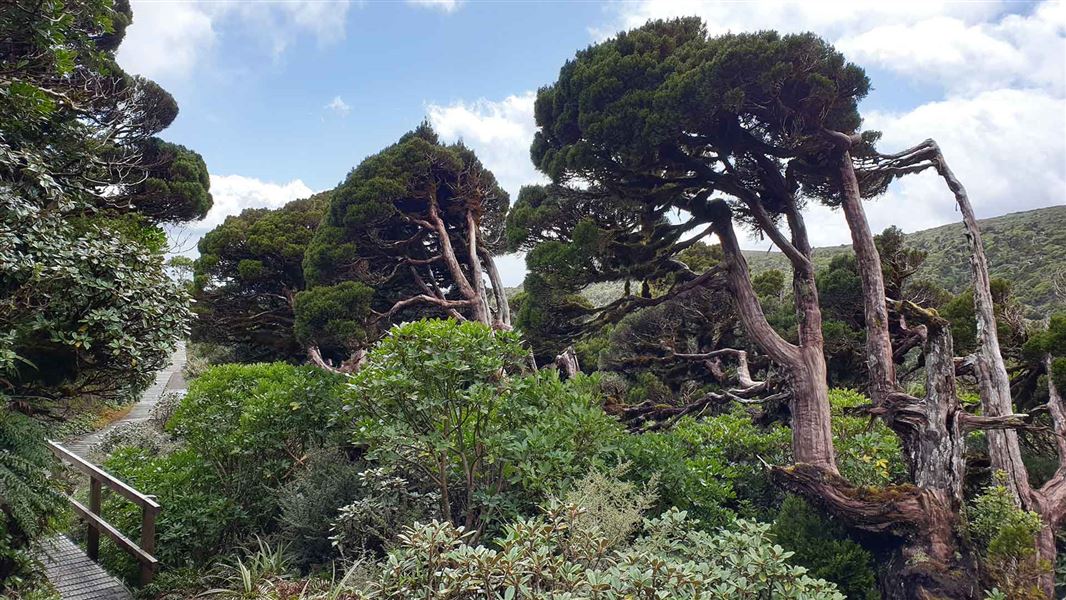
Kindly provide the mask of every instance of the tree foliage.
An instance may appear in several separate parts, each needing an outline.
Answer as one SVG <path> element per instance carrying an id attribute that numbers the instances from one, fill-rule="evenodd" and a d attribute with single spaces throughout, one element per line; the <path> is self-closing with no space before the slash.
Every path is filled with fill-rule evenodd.
<path id="1" fill-rule="evenodd" d="M 345 316 L 340 319 L 305 319 L 302 332 L 308 345 L 319 346 L 330 340 L 348 342 L 348 353 L 361 350 L 367 343 L 350 335 L 352 323 L 361 321 L 370 340 L 381 333 L 391 321 L 427 311 L 509 328 L 509 309 L 491 254 L 501 246 L 503 220 L 510 200 L 472 151 L 461 144 L 443 145 L 428 124 L 424 124 L 384 150 L 364 160 L 333 193 L 322 223 L 307 249 L 303 271 L 311 288 L 357 284 L 373 290 L 372 300 L 363 315 L 352 314 L 348 307 L 338 306 L 330 312 Z M 331 294 L 320 292 L 313 304 L 320 314 L 327 299 L 347 297 L 347 293 Z M 336 323 L 342 330 L 330 329 Z M 492 281 L 487 289 L 485 277 Z"/>
<path id="2" fill-rule="evenodd" d="M 212 205 L 206 168 L 199 154 L 155 137 L 177 116 L 177 105 L 171 95 L 150 80 L 122 72 L 114 55 L 133 16 L 127 0 L 11 0 L 0 11 L 0 404 L 0 581 L 8 581 L 13 561 L 63 502 L 43 475 L 51 460 L 43 446 L 43 434 L 11 411 L 62 419 L 69 399 L 129 401 L 147 386 L 188 328 L 187 290 L 167 276 L 162 262 L 167 237 L 159 225 L 202 217 Z"/>
<path id="3" fill-rule="evenodd" d="M 154 82 L 122 72 L 113 56 L 132 17 L 128 3 L 94 0 L 85 3 L 17 1 L 0 13 L 0 318 L 0 384 L 24 411 L 31 412 L 30 399 L 46 411 L 53 399 L 79 393 L 125 398 L 142 388 L 168 355 L 175 339 L 184 333 L 188 314 L 185 292 L 166 277 L 161 263 L 166 238 L 157 224 L 201 217 L 211 203 L 205 166 L 197 154 L 153 137 L 173 121 L 178 107 L 171 96 Z"/>
<path id="4" fill-rule="evenodd" d="M 295 324 L 295 297 L 306 287 L 303 272 L 304 253 L 315 233 L 329 200 L 329 192 L 291 202 L 278 209 L 245 209 L 240 215 L 228 217 L 223 223 L 205 235 L 198 244 L 200 255 L 195 264 L 194 279 L 197 318 L 193 328 L 193 340 L 232 345 L 243 360 L 299 360 L 306 355 Z"/>

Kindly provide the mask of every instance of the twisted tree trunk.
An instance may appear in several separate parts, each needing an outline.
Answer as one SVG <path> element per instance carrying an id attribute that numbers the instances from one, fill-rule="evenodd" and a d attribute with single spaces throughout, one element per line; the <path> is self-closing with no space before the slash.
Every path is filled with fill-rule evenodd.
<path id="1" fill-rule="evenodd" d="M 783 339 L 767 321 L 752 286 L 748 265 L 740 249 L 732 223 L 731 214 L 726 213 L 714 222 L 714 229 L 721 243 L 727 264 L 726 277 L 745 330 L 769 357 L 785 369 L 792 392 L 791 408 L 792 418 L 792 450 L 796 461 L 833 475 L 837 474 L 830 422 L 830 411 L 821 326 L 821 315 L 808 248 L 805 256 L 797 257 L 794 278 L 796 310 L 800 320 L 800 345 L 794 345 Z"/>
<path id="2" fill-rule="evenodd" d="M 840 157 L 840 168 L 842 183 L 842 208 L 851 233 L 852 241 L 862 285 L 866 333 L 866 363 L 869 374 L 869 395 L 875 405 L 883 405 L 888 399 L 890 394 L 896 391 L 896 377 L 890 333 L 884 281 L 880 256 L 862 206 L 861 194 L 850 154 L 846 149 Z"/>
<path id="3" fill-rule="evenodd" d="M 974 295 L 978 347 L 974 366 L 978 377 L 983 417 L 968 417 L 967 421 L 986 428 L 989 452 L 993 468 L 1005 474 L 1008 487 L 1019 506 L 1033 511 L 1040 515 L 1044 525 L 1036 544 L 1039 558 L 1053 565 L 1056 557 L 1054 533 L 1061 526 L 1066 515 L 1066 454 L 1066 442 L 1058 442 L 1060 468 L 1040 489 L 1033 489 L 1023 462 L 1016 428 L 1025 422 L 1014 415 L 1009 379 L 999 343 L 987 261 L 982 244 L 979 227 L 965 188 L 950 169 L 938 145 L 931 139 L 897 154 L 879 156 L 879 163 L 869 171 L 877 176 L 897 176 L 933 168 L 940 175 L 953 195 L 962 215 L 970 250 L 970 261 Z M 1042 589 L 1050 598 L 1054 592 L 1053 573 L 1045 572 L 1038 581 Z M 1056 420 L 1056 436 L 1066 435 L 1066 417 L 1062 417 L 1062 425 Z M 1057 414 L 1052 404 L 1062 406 L 1061 398 L 1049 401 L 1049 410 L 1055 420 Z"/>

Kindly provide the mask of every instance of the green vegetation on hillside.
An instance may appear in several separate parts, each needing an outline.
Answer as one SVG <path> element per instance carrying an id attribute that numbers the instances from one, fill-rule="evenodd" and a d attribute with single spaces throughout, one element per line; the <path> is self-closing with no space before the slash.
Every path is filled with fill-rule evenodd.
<path id="1" fill-rule="evenodd" d="M 991 276 L 1009 280 L 1018 300 L 1027 307 L 1027 316 L 1040 319 L 1066 305 L 1066 206 L 1058 206 L 1010 214 L 980 220 L 981 234 L 988 258 Z M 970 286 L 971 276 L 967 239 L 961 222 L 905 234 L 906 245 L 927 253 L 926 260 L 914 277 L 931 281 L 956 295 Z M 762 272 L 772 269 L 787 270 L 787 259 L 779 252 L 746 251 L 745 255 L 753 272 Z M 836 255 L 852 253 L 850 245 L 814 248 L 813 255 L 817 269 L 825 269 Z"/>

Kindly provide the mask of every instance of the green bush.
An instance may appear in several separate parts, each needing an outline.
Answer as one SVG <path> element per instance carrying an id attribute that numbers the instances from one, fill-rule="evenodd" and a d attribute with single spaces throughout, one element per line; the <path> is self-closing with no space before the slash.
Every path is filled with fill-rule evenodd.
<path id="1" fill-rule="evenodd" d="M 0 593 L 9 587 L 18 587 L 26 576 L 30 576 L 29 567 L 32 562 L 28 552 L 31 543 L 54 527 L 65 502 L 56 485 L 56 479 L 49 475 L 56 465 L 44 441 L 45 435 L 42 427 L 26 416 L 8 409 L 0 404 Z M 0 396 L 0 403 L 6 400 Z"/>
<path id="2" fill-rule="evenodd" d="M 906 482 L 907 473 L 898 436 L 879 419 L 872 422 L 870 417 L 852 414 L 850 409 L 870 404 L 870 400 L 856 391 L 844 389 L 831 389 L 829 393 L 832 415 L 832 429 L 838 465 L 842 475 L 856 485 L 877 486 Z"/>
<path id="3" fill-rule="evenodd" d="M 615 421 L 604 414 L 594 393 L 595 383 L 581 378 L 564 384 L 551 371 L 525 376 L 518 375 L 528 354 L 515 333 L 492 330 L 484 325 L 446 320 L 425 320 L 396 327 L 369 353 L 367 363 L 352 380 L 351 399 L 355 412 L 371 416 L 355 422 L 355 441 L 370 446 L 370 456 L 384 466 L 395 465 L 398 472 L 428 483 L 440 500 L 440 515 L 468 528 L 481 530 L 493 521 L 536 505 L 546 496 L 598 464 L 603 464 L 621 430 Z"/>
<path id="4" fill-rule="evenodd" d="M 626 434 L 617 420 L 603 412 L 596 378 L 579 375 L 563 383 L 556 370 L 544 370 L 527 376 L 515 378 L 509 382 L 504 409 L 500 415 L 502 435 L 495 439 L 507 484 L 506 493 L 496 496 L 507 517 L 530 514 L 549 497 L 562 493 L 592 470 L 601 470 L 619 460 L 621 443 Z"/>
<path id="5" fill-rule="evenodd" d="M 330 540 L 332 526 L 340 509 L 363 496 L 361 474 L 367 467 L 365 463 L 350 461 L 343 451 L 330 449 L 314 453 L 303 470 L 281 489 L 278 496 L 280 508 L 280 535 L 288 544 L 289 549 L 299 567 L 308 567 L 325 563 L 336 555 Z"/>
<path id="6" fill-rule="evenodd" d="M 412 523 L 428 520 L 439 514 L 439 494 L 433 490 L 425 491 L 424 486 L 400 474 L 397 464 L 365 470 L 359 474 L 359 496 L 357 500 L 340 508 L 331 527 L 329 539 L 342 556 L 349 559 L 359 559 L 372 554 L 382 555 L 404 527 Z"/>
<path id="7" fill-rule="evenodd" d="M 835 583 L 848 598 L 854 600 L 879 600 L 881 596 L 877 590 L 876 577 L 872 555 L 849 537 L 843 526 L 823 516 L 798 497 L 789 495 L 784 500 L 772 526 L 773 535 L 781 545 L 794 553 L 792 562 L 808 568 L 813 576 Z"/>
<path id="8" fill-rule="evenodd" d="M 166 569 L 196 566 L 204 563 L 224 547 L 228 538 L 246 527 L 250 519 L 235 503 L 221 493 L 222 485 L 216 472 L 192 447 L 184 447 L 166 455 L 153 456 L 148 450 L 126 446 L 115 451 L 104 464 L 105 469 L 142 493 L 156 496 L 163 508 L 157 522 L 157 557 Z M 109 497 L 102 508 L 107 520 L 133 540 L 140 539 L 141 509 L 121 498 Z M 136 563 L 126 554 L 108 544 L 102 546 L 104 563 L 115 571 L 132 577 L 136 572 Z"/>
<path id="9" fill-rule="evenodd" d="M 982 570 L 988 585 L 997 589 L 1013 599 L 1040 599 L 1045 597 L 1037 583 L 1038 576 L 1052 569 L 1052 565 L 1036 555 L 1034 540 L 1042 525 L 1039 515 L 1034 512 L 1022 510 L 1016 506 L 1011 493 L 1002 482 L 1002 472 L 997 474 L 997 481 L 976 497 L 966 512 L 969 532 L 980 549 Z"/>
<path id="10" fill-rule="evenodd" d="M 279 363 L 217 366 L 204 372 L 192 384 L 167 424 L 167 431 L 176 437 L 177 448 L 168 454 L 159 452 L 155 445 L 118 447 L 105 462 L 105 468 L 141 492 L 157 496 L 164 508 L 157 524 L 159 559 L 168 568 L 201 565 L 235 540 L 276 529 L 280 510 L 279 490 L 299 472 L 311 451 L 343 438 L 338 421 L 342 403 L 340 391 L 344 378 L 317 369 Z M 109 517 L 116 515 L 115 525 L 134 539 L 139 536 L 140 514 L 135 506 L 112 499 L 104 508 Z M 115 564 L 133 567 L 123 556 L 114 557 Z"/>
<path id="11" fill-rule="evenodd" d="M 685 417 L 671 430 L 627 436 L 623 439 L 624 458 L 632 464 L 631 474 L 646 477 L 652 474 L 659 474 L 660 507 L 664 509 L 673 506 L 689 512 L 701 521 L 709 524 L 720 525 L 730 521 L 738 515 L 755 517 L 773 505 L 776 493 L 760 460 L 781 465 L 790 459 L 790 431 L 778 424 L 764 429 L 754 424 L 749 414 L 740 406 L 729 413 L 700 420 Z"/>
<path id="12" fill-rule="evenodd" d="M 434 521 L 405 528 L 398 546 L 371 579 L 331 593 L 362 600 L 420 597 L 433 598 L 546 599 L 553 598 L 599 598 L 605 600 L 648 598 L 731 599 L 742 598 L 817 598 L 827 600 L 844 600 L 833 584 L 807 576 L 805 569 L 788 565 L 790 553 L 772 543 L 766 525 L 740 520 L 733 528 L 712 535 L 702 530 L 681 511 L 673 509 L 660 518 L 644 521 L 642 536 L 616 550 L 595 530 L 579 526 L 581 507 L 557 503 L 546 510 L 545 515 L 509 523 L 491 547 L 469 545 L 470 533 L 447 522 Z"/>
<path id="13" fill-rule="evenodd" d="M 256 528 L 265 528 L 276 515 L 278 507 L 276 492 L 293 474 L 294 470 L 313 448 L 331 444 L 341 436 L 338 420 L 343 404 L 341 393 L 344 377 L 310 367 L 296 367 L 283 363 L 245 365 L 224 365 L 212 368 L 191 383 L 188 393 L 167 424 L 167 431 L 181 439 L 210 469 L 218 480 L 218 493 L 233 502 Z"/>

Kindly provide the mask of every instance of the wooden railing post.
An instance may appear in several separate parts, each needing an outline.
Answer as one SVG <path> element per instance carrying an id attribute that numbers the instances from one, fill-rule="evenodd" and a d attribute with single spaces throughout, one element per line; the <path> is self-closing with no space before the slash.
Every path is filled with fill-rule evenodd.
<path id="1" fill-rule="evenodd" d="M 121 549 L 133 556 L 140 564 L 140 583 L 145 586 L 153 580 L 159 562 L 154 556 L 157 518 L 161 508 L 154 497 L 144 495 L 100 468 L 53 441 L 49 441 L 49 446 L 56 457 L 89 476 L 90 480 L 89 507 L 84 506 L 73 497 L 68 497 L 68 501 L 76 514 L 86 520 L 88 526 L 87 543 L 87 554 L 93 561 L 98 559 L 100 533 L 106 534 Z M 101 517 L 102 489 L 105 485 L 112 491 L 142 508 L 140 547 Z"/>
<path id="2" fill-rule="evenodd" d="M 90 512 L 98 516 L 101 515 L 102 486 L 100 481 L 94 477 L 90 477 L 89 506 Z M 100 535 L 99 530 L 90 523 L 87 523 L 87 539 L 86 544 L 88 557 L 93 561 L 97 561 L 99 557 L 99 545 Z"/>
<path id="3" fill-rule="evenodd" d="M 142 512 L 142 521 L 140 547 L 150 555 L 155 555 L 156 518 L 160 510 L 158 506 L 144 505 Z M 155 563 L 141 563 L 140 571 L 140 582 L 142 586 L 149 584 L 154 577 Z"/>

